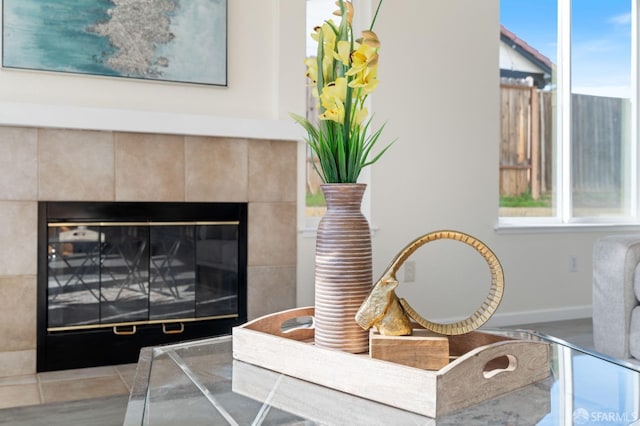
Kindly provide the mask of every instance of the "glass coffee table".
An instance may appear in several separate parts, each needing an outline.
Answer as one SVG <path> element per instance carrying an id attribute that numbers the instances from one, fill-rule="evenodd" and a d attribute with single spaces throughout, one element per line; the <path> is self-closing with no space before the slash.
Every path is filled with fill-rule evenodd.
<path id="1" fill-rule="evenodd" d="M 621 425 L 640 424 L 640 366 L 597 354 L 552 337 L 529 331 L 482 330 L 515 338 L 549 342 L 551 350 L 551 374 L 547 379 L 447 415 L 430 418 L 344 393 L 278 373 L 233 359 L 231 335 L 177 344 L 145 348 L 141 352 L 126 414 L 124 425 L 404 425 Z"/>

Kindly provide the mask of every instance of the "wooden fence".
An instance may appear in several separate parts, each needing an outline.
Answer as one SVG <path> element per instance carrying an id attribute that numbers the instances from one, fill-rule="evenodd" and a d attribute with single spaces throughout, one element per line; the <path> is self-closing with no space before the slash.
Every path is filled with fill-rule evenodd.
<path id="1" fill-rule="evenodd" d="M 500 196 L 510 196 L 528 193 L 535 199 L 550 193 L 553 188 L 554 146 L 554 113 L 552 92 L 540 90 L 534 87 L 502 84 L 501 89 L 500 189 Z M 624 123 L 629 114 L 629 100 L 625 99 L 572 94 L 572 186 L 575 194 L 598 194 L 619 192 L 622 184 L 622 157 L 629 126 Z"/>
<path id="2" fill-rule="evenodd" d="M 501 131 L 500 154 L 500 196 L 517 195 L 530 192 L 535 199 L 540 196 L 542 181 L 540 173 L 542 168 L 539 164 L 540 158 L 539 152 L 541 145 L 540 126 L 547 122 L 546 118 L 539 119 L 540 112 L 538 91 L 535 87 L 501 84 Z"/>
<path id="3" fill-rule="evenodd" d="M 624 147 L 629 146 L 628 142 L 630 125 L 628 120 L 630 108 L 629 99 L 601 97 L 573 94 L 572 100 L 572 184 L 574 191 L 579 194 L 613 194 L 618 192 L 622 189 L 624 166 L 622 161 L 624 154 Z"/>

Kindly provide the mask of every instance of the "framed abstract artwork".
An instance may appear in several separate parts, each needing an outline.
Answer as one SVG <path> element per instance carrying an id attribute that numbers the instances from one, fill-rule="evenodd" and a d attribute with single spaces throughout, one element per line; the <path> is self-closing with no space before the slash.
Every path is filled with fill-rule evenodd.
<path id="1" fill-rule="evenodd" d="M 48 71 L 223 86 L 227 86 L 227 0 L 4 0 L 2 8 L 2 67 L 9 68 Z"/>

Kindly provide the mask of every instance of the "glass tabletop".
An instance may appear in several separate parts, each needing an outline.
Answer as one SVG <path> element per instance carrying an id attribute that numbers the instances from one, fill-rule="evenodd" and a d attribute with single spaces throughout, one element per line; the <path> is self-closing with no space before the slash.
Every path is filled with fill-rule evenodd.
<path id="1" fill-rule="evenodd" d="M 142 349 L 125 417 L 125 425 L 424 425 L 484 425 L 491 424 L 528 425 L 625 425 L 640 423 L 640 368 L 636 365 L 593 353 L 555 338 L 528 331 L 482 330 L 520 339 L 543 340 L 551 345 L 551 374 L 547 379 L 501 396 L 434 419 L 364 399 L 291 377 L 233 359 L 231 335 L 177 344 Z"/>

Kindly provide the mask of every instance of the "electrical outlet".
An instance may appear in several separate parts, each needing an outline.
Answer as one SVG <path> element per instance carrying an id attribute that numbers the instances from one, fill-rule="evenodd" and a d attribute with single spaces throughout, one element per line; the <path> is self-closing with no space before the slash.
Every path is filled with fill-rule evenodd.
<path id="1" fill-rule="evenodd" d="M 415 282 L 415 262 L 413 261 L 406 261 L 404 264 L 404 282 Z"/>
<path id="2" fill-rule="evenodd" d="M 573 273 L 576 272 L 577 272 L 578 268 L 577 261 L 577 257 L 573 255 L 570 255 L 568 259 L 568 271 Z"/>

